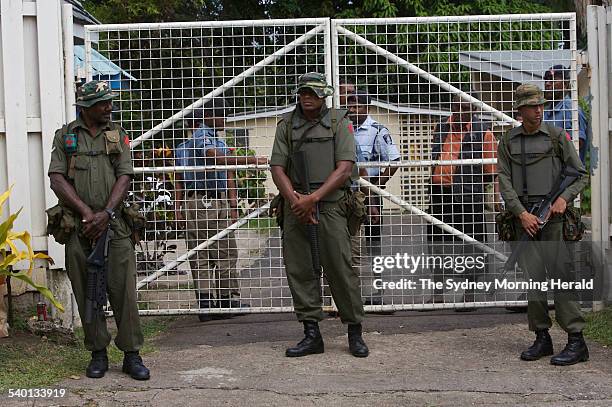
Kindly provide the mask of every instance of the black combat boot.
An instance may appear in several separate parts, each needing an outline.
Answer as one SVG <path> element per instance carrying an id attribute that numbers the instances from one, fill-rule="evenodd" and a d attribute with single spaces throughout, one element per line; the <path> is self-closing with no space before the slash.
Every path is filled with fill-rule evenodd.
<path id="1" fill-rule="evenodd" d="M 304 333 L 305 337 L 294 347 L 286 349 L 286 357 L 299 357 L 314 354 L 324 353 L 324 344 L 319 328 L 318 323 L 313 321 L 303 321 L 304 329 Z"/>
<path id="2" fill-rule="evenodd" d="M 566 366 L 575 364 L 581 362 L 586 362 L 589 358 L 589 354 L 587 346 L 583 336 L 582 331 L 578 333 L 568 333 L 568 342 L 564 349 L 559 354 L 552 357 L 551 360 L 551 364 L 555 365 Z"/>
<path id="3" fill-rule="evenodd" d="M 107 353 L 106 349 L 98 351 L 93 351 L 92 354 L 91 360 L 89 364 L 86 369 L 86 376 L 90 378 L 100 378 L 104 377 L 105 373 L 108 369 L 108 360 Z"/>
<path id="4" fill-rule="evenodd" d="M 122 371 L 130 375 L 130 377 L 136 380 L 148 380 L 150 377 L 150 373 L 149 369 L 144 366 L 142 359 L 139 355 L 138 351 L 134 351 L 132 352 L 125 352 L 124 355 Z"/>
<path id="5" fill-rule="evenodd" d="M 530 347 L 525 351 L 521 353 L 520 358 L 526 361 L 534 361 L 539 359 L 543 356 L 549 356 L 554 353 L 553 348 L 552 340 L 549 334 L 548 329 L 544 329 L 540 330 L 536 330 L 536 339 L 531 347 Z"/>
<path id="6" fill-rule="evenodd" d="M 221 297 L 220 304 L 219 308 L 230 308 L 237 311 L 230 314 L 224 314 L 231 318 L 233 316 L 242 316 L 247 314 L 243 312 L 239 312 L 241 309 L 250 308 L 250 305 L 242 303 L 237 299 L 232 299 L 229 297 Z"/>
<path id="7" fill-rule="evenodd" d="M 214 299 L 210 297 L 210 294 L 199 294 L 199 305 L 200 309 L 211 309 L 215 307 L 214 303 Z M 215 314 L 205 313 L 201 313 L 203 314 L 198 314 L 199 322 L 206 322 L 215 319 L 217 319 Z"/>
<path id="8" fill-rule="evenodd" d="M 356 357 L 367 357 L 369 354 L 369 350 L 362 337 L 362 324 L 348 324 L 348 335 L 349 349 L 352 355 Z"/>

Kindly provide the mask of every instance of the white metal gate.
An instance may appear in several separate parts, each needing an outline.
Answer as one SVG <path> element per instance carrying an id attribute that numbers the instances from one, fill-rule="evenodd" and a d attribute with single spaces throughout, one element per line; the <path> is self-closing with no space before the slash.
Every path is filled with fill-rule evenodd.
<path id="1" fill-rule="evenodd" d="M 115 116 L 131 135 L 136 178 L 133 185 L 133 198 L 140 201 L 150 222 L 145 241 L 137 247 L 139 302 L 142 314 L 213 313 L 230 312 L 235 303 L 212 302 L 217 306 L 202 310 L 196 300 L 196 287 L 206 286 L 213 300 L 228 296 L 249 306 L 240 312 L 290 312 L 291 296 L 283 271 L 280 232 L 266 211 L 275 190 L 266 166 L 240 165 L 206 161 L 205 165 L 179 165 L 179 147 L 200 126 L 192 116 L 206 113 L 209 102 L 224 99 L 225 130 L 222 138 L 235 156 L 270 156 L 277 120 L 292 109 L 296 99 L 292 92 L 300 74 L 312 71 L 324 72 L 337 91 L 327 104 L 344 107 L 346 89 L 355 88 L 370 97 L 369 115 L 389 130 L 402 159 L 388 163 L 368 163 L 366 167 L 399 167 L 384 190 L 362 181 L 383 199 L 381 244 L 363 236 L 359 253 L 364 298 L 381 297 L 385 305 L 373 305 L 366 309 L 389 310 L 516 305 L 520 289 L 501 289 L 490 295 L 479 289 L 466 298 L 464 290 L 447 290 L 440 301 L 429 302 L 433 293 L 430 287 L 406 287 L 405 281 L 431 277 L 431 268 L 407 266 L 403 259 L 433 256 L 431 236 L 442 230 L 455 237 L 446 254 L 458 254 L 464 242 L 473 243 L 486 261 L 467 280 L 475 283 L 491 281 L 506 258 L 507 250 L 496 238 L 493 219 L 499 199 L 493 184 L 494 172 L 473 189 L 480 203 L 466 212 L 465 207 L 452 206 L 460 220 L 451 225 L 432 200 L 432 180 L 443 168 L 472 165 L 490 169 L 496 162 L 494 148 L 482 149 L 479 158 L 463 159 L 450 155 L 451 159 L 431 156 L 435 124 L 448 122 L 458 106 L 471 106 L 470 119 L 496 138 L 518 122 L 512 110 L 513 92 L 520 83 L 534 83 L 544 88 L 544 73 L 553 66 L 562 64 L 571 105 L 571 135 L 578 146 L 579 133 L 579 99 L 575 15 L 557 14 L 337 20 L 323 19 L 276 20 L 87 26 L 86 57 L 89 77 L 105 78 L 119 93 Z M 199 200 L 210 208 L 227 197 L 187 195 L 177 202 L 177 185 L 187 186 L 185 174 L 213 173 L 236 184 L 241 219 L 227 227 L 209 226 L 195 242 L 185 242 L 194 223 L 176 220 L 177 213 Z M 198 254 L 212 260 L 219 257 L 219 244 L 233 235 L 237 247 L 236 266 L 195 260 Z M 465 218 L 480 226 L 463 234 Z M 506 276 L 511 282 L 522 281 L 521 273 Z M 392 288 L 379 289 L 382 282 L 398 283 Z M 325 306 L 334 306 L 325 289 Z M 103 70 L 110 59 L 115 69 Z M 450 274 L 463 266 L 454 263 Z"/>
<path id="2" fill-rule="evenodd" d="M 588 46 L 588 63 L 590 71 L 590 87 L 592 94 L 591 110 L 592 114 L 592 128 L 593 138 L 591 146 L 592 178 L 592 233 L 594 242 L 601 242 L 600 250 L 601 256 L 605 258 L 609 245 L 610 234 L 612 231 L 610 217 L 610 136 L 612 129 L 612 95 L 610 91 L 612 72 L 612 8 L 606 8 L 599 6 L 589 6 L 587 10 Z M 604 288 L 605 297 L 609 302 L 612 298 L 612 270 L 607 270 L 607 276 Z M 600 303 L 594 305 L 594 309 L 602 307 Z"/>

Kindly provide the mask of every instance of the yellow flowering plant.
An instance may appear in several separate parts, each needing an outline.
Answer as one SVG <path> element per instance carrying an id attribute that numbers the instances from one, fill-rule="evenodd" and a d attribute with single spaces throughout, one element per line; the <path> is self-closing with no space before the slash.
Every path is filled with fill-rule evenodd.
<path id="1" fill-rule="evenodd" d="M 31 277 L 33 267 L 35 259 L 44 259 L 53 265 L 53 260 L 48 255 L 41 253 L 34 253 L 31 244 L 31 234 L 27 231 L 17 232 L 13 230 L 13 224 L 21 212 L 21 208 L 18 212 L 11 214 L 4 222 L 0 223 L 0 284 L 4 283 L 5 278 L 9 277 L 21 280 L 41 293 L 45 297 L 58 309 L 63 312 L 64 310 L 62 304 L 58 302 L 51 291 L 47 287 L 36 284 Z M 30 264 L 27 270 L 12 271 L 12 266 L 24 260 Z M 2 215 L 2 206 L 8 198 L 12 188 L 0 195 L 0 218 Z M 15 243 L 21 241 L 27 250 L 20 250 Z"/>

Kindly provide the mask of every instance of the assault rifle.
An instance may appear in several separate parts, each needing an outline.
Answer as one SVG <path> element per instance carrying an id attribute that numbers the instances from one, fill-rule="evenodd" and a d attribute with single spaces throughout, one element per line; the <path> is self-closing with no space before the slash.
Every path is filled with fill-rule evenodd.
<path id="1" fill-rule="evenodd" d="M 102 309 L 107 303 L 107 284 L 108 262 L 108 251 L 110 239 L 112 232 L 109 224 L 106 229 L 96 242 L 93 250 L 86 260 L 87 268 L 87 286 L 85 316 L 85 323 L 91 323 L 97 316 L 96 314 L 102 313 Z"/>
<path id="2" fill-rule="evenodd" d="M 320 280 L 321 276 L 321 271 L 319 243 L 319 235 L 318 224 L 306 224 L 310 245 L 313 270 L 314 276 L 317 282 L 319 293 L 321 292 Z M 292 162 L 295 167 L 303 192 L 307 195 L 311 194 L 309 171 L 304 151 L 297 151 L 292 154 Z M 315 218 L 319 222 L 319 207 L 316 203 Z"/>
<path id="3" fill-rule="evenodd" d="M 552 205 L 567 188 L 582 175 L 574 167 L 566 167 L 563 171 L 549 194 L 539 202 L 535 203 L 531 208 L 529 212 L 537 217 L 539 221 L 539 231 L 546 225 Z M 516 246 L 505 264 L 502 272 L 498 279 L 500 280 L 504 278 L 508 272 L 514 270 L 517 262 L 521 253 L 533 239 L 523 228 L 522 232 Z M 495 293 L 495 289 L 493 287 L 489 292 L 491 295 Z"/>

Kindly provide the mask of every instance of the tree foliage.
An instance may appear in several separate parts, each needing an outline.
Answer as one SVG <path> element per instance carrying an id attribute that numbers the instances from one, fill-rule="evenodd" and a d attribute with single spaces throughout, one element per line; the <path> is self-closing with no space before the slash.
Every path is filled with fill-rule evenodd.
<path id="1" fill-rule="evenodd" d="M 86 0 L 82 3 L 92 14 L 105 23 L 157 22 L 215 20 L 229 20 L 275 18 L 281 19 L 288 18 L 328 17 L 341 18 L 402 17 L 437 15 L 465 15 L 548 12 L 553 11 L 573 11 L 573 2 L 568 0 L 559 1 L 547 0 L 540 1 L 524 0 L 326 0 L 314 1 L 292 0 L 143 0 L 135 1 L 113 0 Z"/>

